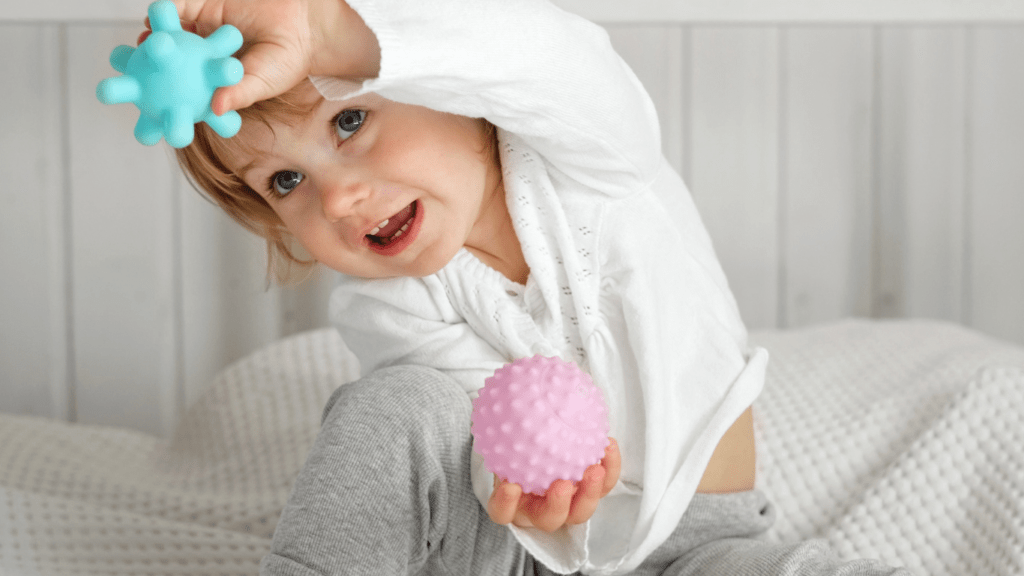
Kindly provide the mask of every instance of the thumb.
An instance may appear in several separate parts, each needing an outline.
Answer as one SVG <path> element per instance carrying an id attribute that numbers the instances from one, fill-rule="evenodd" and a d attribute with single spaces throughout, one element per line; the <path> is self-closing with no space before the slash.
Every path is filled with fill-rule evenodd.
<path id="1" fill-rule="evenodd" d="M 260 43 L 254 45 L 240 57 L 244 70 L 244 75 L 240 82 L 232 86 L 219 88 L 214 95 L 211 107 L 215 114 L 220 115 L 230 110 L 237 110 L 245 108 L 259 101 L 275 97 L 289 90 L 307 77 L 307 73 L 298 66 L 288 64 L 287 51 L 279 46 L 267 43 Z"/>

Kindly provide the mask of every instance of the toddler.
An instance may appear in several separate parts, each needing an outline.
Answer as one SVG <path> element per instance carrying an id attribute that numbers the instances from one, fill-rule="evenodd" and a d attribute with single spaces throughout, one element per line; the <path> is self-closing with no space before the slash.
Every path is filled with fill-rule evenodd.
<path id="1" fill-rule="evenodd" d="M 754 439 L 750 408 L 764 381 L 767 352 L 750 346 L 733 297 L 685 186 L 662 157 L 658 121 L 649 97 L 598 26 L 537 0 L 176 0 L 182 20 L 204 36 L 223 23 L 237 26 L 245 37 L 243 82 L 216 92 L 214 112 L 238 109 L 245 119 L 239 136 L 224 140 L 200 124 L 195 142 L 178 154 L 193 182 L 241 224 L 267 239 L 273 262 L 298 261 L 293 242 L 345 278 L 331 297 L 331 318 L 361 362 L 363 379 L 338 388 L 324 409 L 323 426 L 274 533 L 273 549 L 260 566 L 264 574 L 768 574 L 894 574 L 899 572 L 864 560 L 842 565 L 820 541 L 782 547 L 757 539 L 773 523 L 773 507 L 754 486 Z M 470 399 L 494 370 L 508 361 L 537 354 L 572 359 L 591 375 L 609 403 L 612 441 L 602 461 L 588 469 L 580 483 L 558 480 L 539 497 L 488 473 L 471 447 Z"/>

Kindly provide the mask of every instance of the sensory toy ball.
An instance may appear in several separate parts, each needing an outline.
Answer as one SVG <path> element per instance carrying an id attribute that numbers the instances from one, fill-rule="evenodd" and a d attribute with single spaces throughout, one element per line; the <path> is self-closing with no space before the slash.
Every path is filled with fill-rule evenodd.
<path id="1" fill-rule="evenodd" d="M 136 48 L 125 45 L 117 46 L 110 55 L 110 64 L 123 75 L 104 79 L 97 87 L 97 97 L 104 104 L 134 103 L 140 109 L 140 116 L 135 128 L 135 137 L 141 144 L 154 145 L 164 138 L 172 147 L 180 148 L 190 144 L 194 136 L 194 124 L 204 120 L 220 136 L 227 138 L 235 135 L 241 127 L 241 117 L 232 110 L 218 117 L 211 110 L 212 95 L 217 88 L 237 84 L 243 77 L 243 67 L 240 61 L 230 56 L 242 46 L 242 35 L 234 26 L 223 25 L 207 38 L 183 30 L 175 6 L 171 0 L 159 0 L 150 4 L 148 12 L 153 33 Z"/>
<path id="2" fill-rule="evenodd" d="M 485 383 L 473 405 L 471 432 L 475 439 L 475 448 L 483 456 L 486 468 L 499 477 L 520 485 L 525 493 L 542 495 L 556 479 L 565 479 L 575 482 L 581 480 L 586 468 L 601 461 L 609 441 L 608 410 L 600 390 L 595 386 L 590 377 L 573 363 L 538 355 L 531 358 L 523 358 L 499 368 Z"/>

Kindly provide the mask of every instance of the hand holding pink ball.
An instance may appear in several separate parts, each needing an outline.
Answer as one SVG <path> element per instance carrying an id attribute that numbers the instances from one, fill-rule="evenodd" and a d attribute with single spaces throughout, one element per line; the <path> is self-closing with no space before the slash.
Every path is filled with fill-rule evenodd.
<path id="1" fill-rule="evenodd" d="M 609 443 L 608 410 L 600 390 L 593 383 L 590 377 L 573 363 L 538 355 L 517 360 L 498 369 L 492 377 L 487 378 L 478 398 L 473 403 L 472 428 L 476 450 L 483 456 L 486 468 L 499 477 L 520 485 L 524 493 L 543 494 L 556 479 L 563 479 L 578 483 L 587 467 L 600 462 Z"/>

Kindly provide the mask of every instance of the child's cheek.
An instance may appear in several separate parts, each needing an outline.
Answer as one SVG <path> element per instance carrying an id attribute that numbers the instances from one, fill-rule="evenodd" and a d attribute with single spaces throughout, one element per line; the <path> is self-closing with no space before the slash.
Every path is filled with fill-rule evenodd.
<path id="1" fill-rule="evenodd" d="M 356 158 L 361 158 L 366 156 L 369 151 L 373 149 L 372 142 L 372 134 L 362 134 L 361 137 L 353 139 L 349 142 L 346 143 L 344 154 L 349 157 Z"/>

